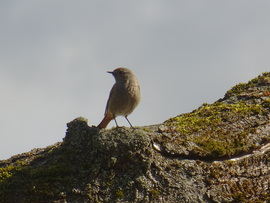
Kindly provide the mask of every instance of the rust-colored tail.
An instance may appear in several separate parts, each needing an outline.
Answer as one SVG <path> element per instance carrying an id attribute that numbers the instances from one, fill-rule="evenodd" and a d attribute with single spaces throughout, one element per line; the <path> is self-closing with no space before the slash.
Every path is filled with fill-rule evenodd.
<path id="1" fill-rule="evenodd" d="M 97 126 L 99 129 L 106 128 L 110 121 L 113 120 L 113 117 L 111 117 L 105 116 L 98 126 Z"/>

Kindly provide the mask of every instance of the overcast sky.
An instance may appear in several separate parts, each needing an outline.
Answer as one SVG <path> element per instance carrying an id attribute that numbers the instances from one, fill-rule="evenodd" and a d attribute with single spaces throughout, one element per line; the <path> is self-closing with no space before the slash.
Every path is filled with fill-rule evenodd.
<path id="1" fill-rule="evenodd" d="M 237 83 L 245 82 L 270 69 L 270 0 L 229 0 L 225 1 L 207 0 L 143 0 L 129 1 L 123 0 L 103 1 L 81 0 L 77 1 L 69 0 L 10 0 L 0 2 L 0 91 L 1 95 L 0 106 L 0 159 L 6 159 L 13 155 L 29 151 L 34 148 L 45 147 L 62 140 L 65 135 L 66 123 L 79 116 L 86 117 L 90 126 L 96 125 L 102 120 L 109 92 L 114 82 L 114 78 L 106 72 L 121 66 L 128 67 L 136 74 L 141 86 L 142 99 L 140 104 L 129 118 L 133 126 L 140 126 L 161 123 L 167 119 L 182 113 L 189 112 L 198 107 L 203 103 L 211 103 L 224 96 L 225 92 Z M 117 119 L 120 125 L 129 126 L 125 119 L 121 117 Z M 109 128 L 115 125 L 112 121 Z"/>

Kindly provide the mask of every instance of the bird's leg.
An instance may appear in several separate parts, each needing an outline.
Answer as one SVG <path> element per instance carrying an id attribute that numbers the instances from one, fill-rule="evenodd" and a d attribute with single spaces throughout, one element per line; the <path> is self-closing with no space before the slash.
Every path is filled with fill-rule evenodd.
<path id="1" fill-rule="evenodd" d="M 119 127 L 115 117 L 114 116 L 114 120 L 117 128 Z"/>
<path id="2" fill-rule="evenodd" d="M 125 117 L 126 119 L 132 128 L 134 128 L 128 119 L 126 115 Z"/>

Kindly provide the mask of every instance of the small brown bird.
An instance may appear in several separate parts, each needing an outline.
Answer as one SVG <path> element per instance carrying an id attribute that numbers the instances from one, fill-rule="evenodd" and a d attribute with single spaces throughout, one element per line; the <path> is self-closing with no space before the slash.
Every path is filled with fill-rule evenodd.
<path id="1" fill-rule="evenodd" d="M 129 120 L 128 120 L 127 116 L 132 113 L 139 103 L 140 101 L 140 89 L 139 84 L 136 77 L 131 70 L 121 67 L 116 69 L 112 72 L 108 71 L 108 73 L 110 73 L 114 76 L 115 80 L 115 83 L 112 88 L 108 99 L 103 120 L 101 122 L 98 126 L 98 128 L 103 129 L 101 128 L 106 128 L 110 121 L 114 119 L 117 127 L 118 127 L 118 125 L 116 119 L 117 116 L 124 116 L 130 125 L 132 127 L 133 127 Z"/>

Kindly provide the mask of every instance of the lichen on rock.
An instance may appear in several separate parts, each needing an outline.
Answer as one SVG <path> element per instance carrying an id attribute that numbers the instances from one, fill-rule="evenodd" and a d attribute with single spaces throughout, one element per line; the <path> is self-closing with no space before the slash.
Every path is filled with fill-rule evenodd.
<path id="1" fill-rule="evenodd" d="M 167 120 L 164 124 L 166 127 L 163 133 L 167 133 L 173 141 L 172 143 L 166 137 L 158 141 L 163 147 L 165 151 L 172 154 L 196 156 L 199 158 L 226 158 L 236 156 L 247 153 L 270 141 L 269 134 L 269 115 L 270 111 L 269 104 L 269 96 L 266 96 L 270 89 L 270 73 L 263 73 L 263 75 L 256 78 L 245 84 L 241 84 L 237 85 L 227 92 L 224 98 L 212 104 L 205 104 L 190 113 L 183 114 Z"/>

